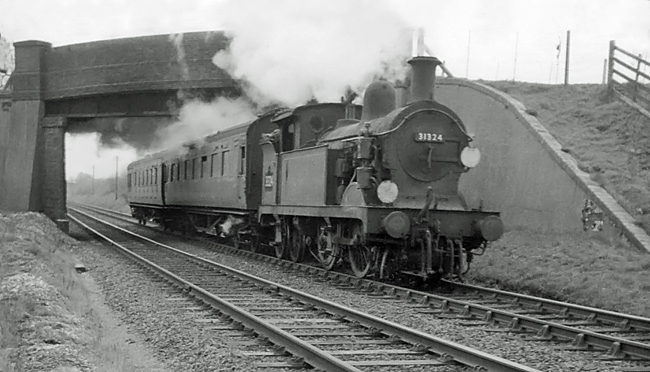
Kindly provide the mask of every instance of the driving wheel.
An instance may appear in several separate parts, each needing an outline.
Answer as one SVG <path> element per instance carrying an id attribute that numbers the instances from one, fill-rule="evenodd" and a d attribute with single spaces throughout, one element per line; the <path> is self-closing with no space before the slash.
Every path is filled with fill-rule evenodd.
<path id="1" fill-rule="evenodd" d="M 289 257 L 292 262 L 300 262 L 303 260 L 305 249 L 305 235 L 301 233 L 299 229 L 295 225 L 290 227 L 289 252 Z"/>
<path id="2" fill-rule="evenodd" d="M 319 231 L 317 242 L 317 254 L 319 261 L 323 268 L 327 270 L 331 270 L 334 266 L 339 257 L 340 250 L 340 246 L 336 243 L 332 243 L 332 233 L 326 226 L 320 226 Z"/>
<path id="3" fill-rule="evenodd" d="M 370 269 L 373 259 L 373 253 L 372 249 L 366 246 L 361 226 L 355 226 L 355 227 L 352 233 L 353 245 L 348 248 L 348 254 L 351 268 L 356 277 L 361 278 L 365 277 Z"/>

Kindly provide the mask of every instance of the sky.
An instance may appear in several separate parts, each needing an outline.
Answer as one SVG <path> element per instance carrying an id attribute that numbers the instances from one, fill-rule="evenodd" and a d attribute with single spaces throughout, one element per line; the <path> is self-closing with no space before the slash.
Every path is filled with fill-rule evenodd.
<path id="1" fill-rule="evenodd" d="M 364 41 L 364 31 L 383 32 L 380 38 L 401 49 L 400 42 L 389 35 L 398 25 L 410 28 L 424 28 L 425 43 L 455 76 L 488 80 L 513 80 L 554 84 L 563 82 L 567 30 L 571 30 L 570 83 L 600 83 L 603 75 L 603 61 L 607 58 L 609 41 L 614 39 L 618 46 L 648 59 L 650 52 L 650 0 L 377 0 L 237 0 L 235 4 L 225 0 L 0 0 L 0 35 L 9 41 L 44 40 L 56 46 L 114 38 L 225 29 L 242 30 L 249 24 L 246 47 L 251 48 L 260 37 L 273 32 L 283 37 L 300 36 L 301 45 L 312 47 L 297 51 L 286 50 L 286 55 L 305 57 L 309 49 L 318 58 L 328 58 L 315 54 L 322 49 L 340 47 L 343 56 L 366 50 L 385 49 L 385 45 Z M 107 177 L 114 172 L 115 154 L 102 165 L 98 164 L 105 155 L 95 150 L 96 157 L 70 155 L 68 162 L 68 176 L 95 167 L 98 175 L 106 168 Z M 337 56 L 318 67 L 332 66 L 331 71 L 351 70 L 356 75 L 361 75 L 347 58 Z M 240 65 L 228 71 L 236 75 L 252 76 L 261 69 L 256 65 Z M 82 139 L 68 140 L 67 148 L 81 148 Z M 283 48 L 283 44 L 268 44 L 262 39 L 256 47 Z M 359 58 L 363 53 L 352 58 L 359 64 L 370 64 L 375 55 L 362 62 Z M 333 74 L 322 74 L 327 81 L 336 80 Z M 259 86 L 278 84 L 267 79 Z M 368 80 L 358 79 L 353 84 L 365 84 Z M 86 146 L 85 155 L 94 152 Z M 328 32 L 336 37 L 323 37 Z M 124 158 L 123 165 L 133 160 Z M 382 8 L 381 12 L 368 7 Z M 325 82 L 318 82 L 319 90 Z"/>

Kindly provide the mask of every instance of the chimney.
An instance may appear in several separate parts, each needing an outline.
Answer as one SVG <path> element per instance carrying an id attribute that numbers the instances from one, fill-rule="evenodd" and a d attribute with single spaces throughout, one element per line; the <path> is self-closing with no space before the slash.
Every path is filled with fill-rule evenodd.
<path id="1" fill-rule="evenodd" d="M 412 66 L 411 93 L 410 91 L 409 103 L 423 100 L 433 100 L 434 96 L 435 82 L 435 70 L 437 66 L 441 64 L 440 60 L 434 57 L 419 56 L 411 59 L 407 62 Z"/>

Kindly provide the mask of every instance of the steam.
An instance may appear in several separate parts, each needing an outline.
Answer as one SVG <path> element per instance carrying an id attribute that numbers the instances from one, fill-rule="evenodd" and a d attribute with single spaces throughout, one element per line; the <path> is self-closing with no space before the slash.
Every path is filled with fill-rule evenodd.
<path id="1" fill-rule="evenodd" d="M 155 139 L 151 149 L 163 149 L 179 146 L 189 141 L 195 141 L 203 137 L 242 123 L 255 119 L 256 116 L 252 107 L 248 102 L 241 98 L 233 99 L 218 97 L 212 102 L 208 103 L 196 100 L 185 103 L 180 110 L 178 121 L 168 126 L 160 128 L 155 132 Z"/>
<path id="2" fill-rule="evenodd" d="M 82 173 L 90 175 L 94 174 L 94 178 L 109 178 L 115 176 L 117 158 L 118 173 L 121 175 L 125 173 L 128 164 L 138 159 L 138 153 L 136 149 L 118 140 L 113 143 L 113 147 L 109 148 L 102 145 L 100 139 L 100 133 L 82 133 L 76 134 L 66 133 L 65 142 L 66 179 L 71 180 L 75 179 Z"/>
<path id="3" fill-rule="evenodd" d="M 189 69 L 185 56 L 185 49 L 183 43 L 183 33 L 173 34 L 169 36 L 170 41 L 173 43 L 176 50 L 177 61 L 180 67 L 181 71 L 181 77 L 185 80 L 189 80 L 190 76 Z"/>
<path id="4" fill-rule="evenodd" d="M 246 97 L 236 99 L 219 97 L 210 102 L 191 98 L 191 93 L 178 91 L 178 102 L 184 102 L 175 121 L 168 118 L 152 118 L 98 119 L 68 128 L 69 133 L 87 133 L 81 137 L 68 139 L 67 149 L 75 149 L 75 155 L 69 155 L 68 174 L 89 173 L 94 163 L 97 178 L 114 173 L 114 157 L 119 155 L 122 165 L 135 160 L 139 154 L 177 147 L 189 142 L 256 118 L 255 109 L 259 107 L 285 105 L 290 107 L 303 104 L 312 99 L 324 102 L 338 101 L 349 88 L 359 93 L 371 82 L 379 78 L 391 80 L 402 78 L 405 62 L 410 56 L 411 31 L 385 0 L 340 0 L 334 1 L 298 0 L 279 0 L 272 2 L 261 2 L 253 0 L 238 0 L 225 3 L 219 14 L 221 24 L 230 34 L 231 42 L 227 50 L 218 51 L 212 61 L 240 81 Z M 169 42 L 175 48 L 181 79 L 190 79 L 183 34 L 170 35 Z M 107 158 L 111 165 L 104 165 L 102 158 Z M 99 132 L 91 135 L 87 132 Z"/>
<path id="5" fill-rule="evenodd" d="M 381 77 L 392 80 L 401 77 L 404 63 L 410 54 L 410 31 L 386 1 L 369 0 L 311 1 L 282 0 L 270 2 L 262 2 L 251 0 L 238 0 L 226 3 L 220 14 L 224 27 L 230 34 L 232 40 L 228 50 L 218 52 L 212 60 L 217 66 L 227 71 L 235 78 L 244 80 L 247 95 L 257 102 L 276 100 L 288 106 L 300 105 L 313 98 L 319 101 L 338 101 L 350 85 L 353 90 L 360 91 L 374 79 Z"/>
<path id="6" fill-rule="evenodd" d="M 232 215 L 228 215 L 226 220 L 221 224 L 219 225 L 221 230 L 221 232 L 220 236 L 223 237 L 230 236 L 232 227 L 243 223 L 245 219 L 233 217 Z"/>

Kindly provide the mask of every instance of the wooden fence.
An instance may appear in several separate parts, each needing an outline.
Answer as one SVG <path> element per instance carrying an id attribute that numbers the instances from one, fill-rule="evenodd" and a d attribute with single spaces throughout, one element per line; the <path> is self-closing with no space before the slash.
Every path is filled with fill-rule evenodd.
<path id="1" fill-rule="evenodd" d="M 650 63 L 639 56 L 637 56 L 616 46 L 614 40 L 610 41 L 608 75 L 608 91 L 610 95 L 616 94 L 625 101 L 631 104 L 642 111 L 646 116 L 650 115 L 650 75 L 644 72 L 645 67 L 650 67 Z"/>

